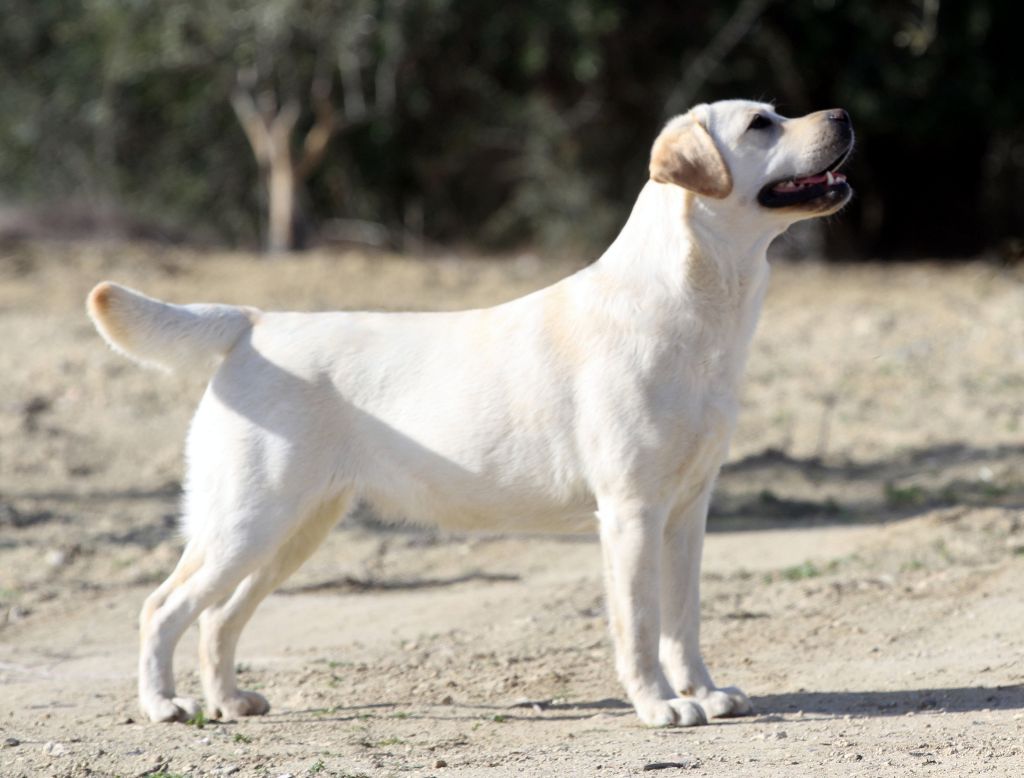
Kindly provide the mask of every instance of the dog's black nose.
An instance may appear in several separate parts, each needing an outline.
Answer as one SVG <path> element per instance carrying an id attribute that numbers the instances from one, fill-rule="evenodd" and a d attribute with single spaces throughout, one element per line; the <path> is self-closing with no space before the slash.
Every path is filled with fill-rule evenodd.
<path id="1" fill-rule="evenodd" d="M 839 108 L 828 111 L 827 119 L 842 124 L 847 125 L 851 124 L 849 114 L 843 109 Z"/>

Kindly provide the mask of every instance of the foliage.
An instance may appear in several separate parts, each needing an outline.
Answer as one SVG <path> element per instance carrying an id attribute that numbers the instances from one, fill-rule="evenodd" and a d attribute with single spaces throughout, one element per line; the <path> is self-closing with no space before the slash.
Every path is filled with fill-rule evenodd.
<path id="1" fill-rule="evenodd" d="M 698 5 L 659 0 L 638 4 L 593 0 L 499 2 L 456 0 L 8 0 L 0 40 L 0 197 L 9 201 L 83 202 L 160 224 L 167 234 L 255 245 L 261 232 L 259 170 L 229 102 L 232 91 L 245 73 L 283 100 L 297 100 L 303 109 L 299 131 L 314 123 L 308 92 L 318 73 L 328 72 L 341 121 L 322 164 L 306 183 L 304 211 L 322 236 L 337 234 L 337 218 L 379 224 L 395 246 L 469 241 L 485 247 L 601 245 L 610 238 L 644 181 L 648 143 L 669 114 L 694 102 L 732 96 L 775 98 L 781 111 L 791 115 L 839 104 L 852 112 L 861 144 L 850 173 L 860 197 L 830 234 L 833 252 L 963 254 L 1021 237 L 1024 208 L 1024 95 L 1011 39 L 1016 29 L 1010 0 L 981 0 L 958 4 L 936 0 L 799 0 L 722 0 Z"/>

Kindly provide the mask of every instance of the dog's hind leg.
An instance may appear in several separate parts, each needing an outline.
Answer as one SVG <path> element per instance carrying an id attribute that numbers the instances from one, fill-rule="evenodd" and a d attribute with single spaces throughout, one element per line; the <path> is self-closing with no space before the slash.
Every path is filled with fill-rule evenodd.
<path id="1" fill-rule="evenodd" d="M 178 576 L 176 570 L 145 603 L 140 621 L 139 702 L 143 712 L 153 721 L 188 720 L 200 710 L 199 705 L 189 698 L 176 697 L 173 673 L 173 654 L 180 637 L 204 608 L 227 595 L 246 573 L 246 568 L 238 563 L 219 563 L 212 561 L 214 554 L 203 554 L 198 565 L 188 576 Z M 188 550 L 178 568 L 184 567 Z"/>
<path id="2" fill-rule="evenodd" d="M 173 653 L 177 638 L 169 644 L 152 639 L 162 631 L 165 635 L 168 631 L 161 618 L 161 629 L 154 629 L 154 622 L 170 597 L 202 567 L 204 553 L 196 542 L 190 542 L 186 547 L 176 567 L 164 582 L 147 597 L 140 614 L 140 636 L 141 648 L 139 666 L 139 699 L 142 710 L 153 721 L 187 720 L 199 712 L 199 706 L 192 699 L 175 696 L 172 663 Z"/>
<path id="3" fill-rule="evenodd" d="M 144 634 L 148 631 L 150 623 L 156 610 L 163 605 L 169 594 L 191 576 L 201 566 L 203 555 L 197 544 L 189 543 L 183 551 L 179 561 L 170 575 L 160 586 L 147 597 L 140 615 L 140 632 Z"/>
<path id="4" fill-rule="evenodd" d="M 250 503 L 265 506 L 258 509 L 241 507 L 225 511 L 215 527 L 191 538 L 175 571 L 145 602 L 140 621 L 139 698 L 141 709 L 153 721 L 188 720 L 200 710 L 198 703 L 188 698 L 176 696 L 173 672 L 173 656 L 176 645 L 185 631 L 207 607 L 227 600 L 241 581 L 275 555 L 294 527 L 299 504 L 296 499 L 262 502 L 256 500 Z"/>
<path id="5" fill-rule="evenodd" d="M 242 630 L 261 601 L 282 583 L 319 547 L 331 529 L 348 510 L 353 500 L 348 493 L 325 503 L 311 513 L 279 548 L 275 555 L 243 580 L 226 600 L 207 609 L 200 615 L 200 672 L 208 714 L 213 718 L 233 719 L 241 716 L 265 714 L 269 709 L 269 702 L 257 692 L 239 690 L 236 683 L 235 654 L 238 640 Z"/>

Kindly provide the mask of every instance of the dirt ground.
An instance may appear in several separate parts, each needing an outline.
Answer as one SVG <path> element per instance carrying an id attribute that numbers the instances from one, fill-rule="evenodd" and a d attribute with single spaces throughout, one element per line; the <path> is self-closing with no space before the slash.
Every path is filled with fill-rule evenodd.
<path id="1" fill-rule="evenodd" d="M 603 613 L 598 551 L 593 538 L 459 537 L 375 526 L 367 517 L 351 519 L 331 535 L 324 548 L 258 612 L 239 647 L 244 683 L 271 698 L 271 715 L 240 721 L 158 725 L 141 722 L 134 700 L 135 617 L 145 595 L 171 569 L 180 547 L 175 530 L 183 435 L 205 376 L 167 376 L 142 370 L 106 349 L 83 314 L 83 298 L 95 281 L 109 277 L 177 301 L 216 300 L 279 308 L 455 308 L 498 302 L 551 282 L 575 268 L 529 256 L 496 261 L 315 254 L 283 261 L 140 246 L 35 244 L 0 248 L 0 776 L 498 776 L 693 775 L 738 776 L 1023 775 L 1024 756 L 1024 271 L 986 264 L 841 267 L 778 263 L 752 354 L 738 433 L 718 491 L 705 557 L 703 644 L 715 679 L 743 687 L 753 698 L 756 715 L 693 729 L 648 730 L 638 724 L 615 681 Z M 178 650 L 179 691 L 197 694 L 194 631 Z"/>

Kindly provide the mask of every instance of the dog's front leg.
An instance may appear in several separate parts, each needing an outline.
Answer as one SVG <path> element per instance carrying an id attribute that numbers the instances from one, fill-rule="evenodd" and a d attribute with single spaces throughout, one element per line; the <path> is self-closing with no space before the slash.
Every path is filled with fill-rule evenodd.
<path id="1" fill-rule="evenodd" d="M 712 488 L 710 481 L 697 497 L 673 510 L 669 516 L 661 549 L 661 620 L 660 661 L 673 689 L 682 696 L 698 700 L 708 718 L 746 715 L 752 710 L 748 697 L 737 687 L 719 688 L 715 686 L 703 660 L 700 645 L 700 569 L 707 514 Z"/>
<path id="2" fill-rule="evenodd" d="M 618 501 L 599 501 L 600 539 L 603 553 L 609 616 L 618 674 L 640 719 L 649 726 L 681 725 L 688 726 L 707 723 L 706 715 L 701 706 L 692 701 L 681 699 L 673 690 L 658 661 L 659 623 L 659 589 L 660 543 L 668 511 L 632 501 Z"/>

